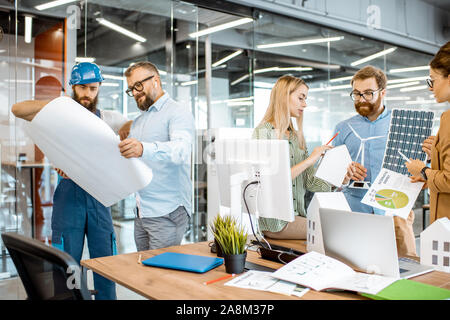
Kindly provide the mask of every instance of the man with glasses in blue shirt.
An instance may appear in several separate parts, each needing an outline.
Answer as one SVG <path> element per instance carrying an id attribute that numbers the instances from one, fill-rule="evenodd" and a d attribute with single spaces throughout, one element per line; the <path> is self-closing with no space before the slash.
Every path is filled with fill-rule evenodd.
<path id="1" fill-rule="evenodd" d="M 351 98 L 354 102 L 354 107 L 358 114 L 337 124 L 335 132 L 341 132 L 334 141 L 334 146 L 346 145 L 353 160 L 351 167 L 353 172 L 352 183 L 344 187 L 344 193 L 352 211 L 384 215 L 384 211 L 361 203 L 362 199 L 367 192 L 367 188 L 361 188 L 368 183 L 372 184 L 381 170 L 390 125 L 391 113 L 383 104 L 383 99 L 386 93 L 387 77 L 381 70 L 371 66 L 366 66 L 358 71 L 351 80 L 352 90 L 350 94 Z M 412 210 L 407 220 L 394 216 L 397 245 L 399 256 L 416 256 L 415 240 L 412 226 L 414 219 L 414 214 Z M 361 139 L 367 139 L 364 143 L 364 152 L 361 152 Z"/>
<path id="2" fill-rule="evenodd" d="M 138 107 L 143 112 L 133 122 L 129 136 L 119 144 L 121 155 L 127 158 L 139 158 L 153 170 L 153 178 L 150 184 L 136 193 L 136 201 L 137 205 L 134 232 L 136 246 L 139 251 L 168 247 L 180 244 L 187 226 L 188 220 L 191 213 L 191 154 L 195 133 L 194 119 L 189 108 L 181 105 L 175 101 L 162 89 L 160 76 L 157 67 L 148 61 L 134 63 L 124 72 L 127 79 L 128 88 L 126 92 L 129 96 L 134 97 Z"/>

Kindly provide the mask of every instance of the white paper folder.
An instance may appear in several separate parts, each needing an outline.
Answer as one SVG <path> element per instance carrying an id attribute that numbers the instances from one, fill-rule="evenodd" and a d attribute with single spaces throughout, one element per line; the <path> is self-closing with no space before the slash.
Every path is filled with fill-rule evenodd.
<path id="1" fill-rule="evenodd" d="M 352 160 L 347 148 L 345 145 L 341 145 L 328 150 L 327 150 L 321 161 L 317 170 L 315 176 L 337 187 L 341 187 L 343 181 L 346 175 L 348 166 L 351 164 Z"/>

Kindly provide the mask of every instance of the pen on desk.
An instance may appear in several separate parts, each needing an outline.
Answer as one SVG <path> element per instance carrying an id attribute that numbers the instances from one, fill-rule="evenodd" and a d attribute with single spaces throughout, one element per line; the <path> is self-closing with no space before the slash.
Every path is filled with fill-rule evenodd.
<path id="1" fill-rule="evenodd" d="M 138 264 L 142 264 L 141 260 L 142 256 L 140 253 L 138 259 Z"/>
<path id="2" fill-rule="evenodd" d="M 335 139 L 336 137 L 340 132 L 338 131 L 330 140 L 328 143 L 325 144 L 327 145 Z"/>
<path id="3" fill-rule="evenodd" d="M 409 158 L 400 151 L 398 149 L 398 152 L 404 159 L 405 160 L 410 163 L 411 162 Z"/>
<path id="4" fill-rule="evenodd" d="M 234 274 L 230 274 L 213 280 L 208 281 L 203 283 L 204 285 L 208 285 L 216 282 L 230 278 L 236 275 Z"/>

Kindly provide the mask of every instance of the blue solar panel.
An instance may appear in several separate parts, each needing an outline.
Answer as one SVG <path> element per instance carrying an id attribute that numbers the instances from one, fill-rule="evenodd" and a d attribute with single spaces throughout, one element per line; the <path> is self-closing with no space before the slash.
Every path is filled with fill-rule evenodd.
<path id="1" fill-rule="evenodd" d="M 422 143 L 432 132 L 434 113 L 433 111 L 422 111 L 402 109 L 393 109 L 392 112 L 390 126 L 383 163 L 382 167 L 405 175 L 409 175 L 408 171 L 405 165 L 405 161 L 397 151 L 401 152 L 409 158 L 426 161 L 426 153 L 422 151 Z"/>

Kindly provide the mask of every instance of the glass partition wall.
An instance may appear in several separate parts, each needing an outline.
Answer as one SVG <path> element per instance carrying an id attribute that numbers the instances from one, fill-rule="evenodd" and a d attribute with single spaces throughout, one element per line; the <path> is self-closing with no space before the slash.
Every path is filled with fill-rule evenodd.
<path id="1" fill-rule="evenodd" d="M 439 125 L 439 117 L 446 107 L 442 104 L 436 104 L 424 81 L 428 74 L 427 66 L 432 56 L 402 47 L 255 9 L 248 9 L 244 15 L 210 9 L 181 1 L 145 0 L 119 1 L 90 0 L 71 1 L 52 7 L 49 0 L 18 0 L 9 5 L 0 4 L 0 97 L 1 158 L 0 177 L 0 231 L 16 231 L 50 243 L 52 199 L 57 180 L 57 176 L 50 163 L 22 130 L 22 122 L 14 117 L 10 110 L 15 102 L 47 96 L 72 95 L 68 82 L 73 65 L 81 61 L 93 61 L 101 67 L 104 77 L 99 96 L 99 108 L 116 110 L 132 120 L 140 114 L 134 99 L 124 94 L 127 86 L 123 73 L 131 63 L 148 59 L 159 68 L 164 89 L 175 99 L 191 111 L 195 119 L 197 134 L 192 167 L 193 211 L 184 242 L 209 240 L 208 223 L 218 212 L 219 194 L 215 169 L 206 162 L 211 142 L 220 137 L 248 138 L 262 119 L 268 105 L 271 87 L 281 75 L 290 74 L 303 78 L 310 87 L 304 119 L 304 131 L 309 151 L 330 139 L 336 123 L 356 114 L 350 96 L 350 78 L 360 67 L 370 64 L 383 69 L 389 79 L 385 104 L 389 108 L 399 107 L 435 111 L 435 133 Z M 111 207 L 114 221 L 118 223 L 133 222 L 134 195 L 130 196 Z M 119 246 L 119 252 L 135 251 L 132 231 L 130 238 L 121 240 L 131 246 Z M 3 258 L 3 272 L 12 269 Z M 8 257 L 2 245 L 2 258 Z M 419 207 L 423 201 L 422 196 L 417 203 Z"/>

